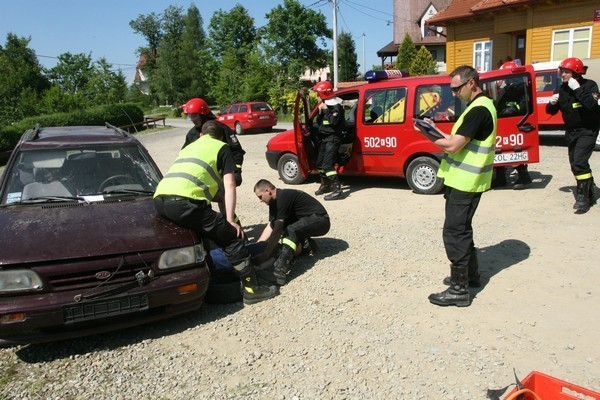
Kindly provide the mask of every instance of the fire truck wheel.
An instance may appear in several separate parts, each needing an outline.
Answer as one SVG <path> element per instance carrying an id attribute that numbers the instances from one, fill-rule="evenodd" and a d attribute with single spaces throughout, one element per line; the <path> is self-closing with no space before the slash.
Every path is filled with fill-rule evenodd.
<path id="1" fill-rule="evenodd" d="M 433 158 L 422 156 L 424 157 L 419 157 L 410 162 L 406 175 L 407 183 L 414 192 L 418 194 L 438 194 L 443 188 L 443 180 L 436 177 L 439 166 L 439 162 Z"/>
<path id="2" fill-rule="evenodd" d="M 285 153 L 287 154 L 282 155 L 277 163 L 277 167 L 280 178 L 284 183 L 289 184 L 299 184 L 305 181 L 305 177 L 302 175 L 298 159 L 296 155 L 289 153 Z"/>

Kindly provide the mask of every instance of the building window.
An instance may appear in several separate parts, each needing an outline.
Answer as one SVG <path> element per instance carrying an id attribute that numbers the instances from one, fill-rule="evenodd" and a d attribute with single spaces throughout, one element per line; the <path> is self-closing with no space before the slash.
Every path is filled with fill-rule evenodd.
<path id="1" fill-rule="evenodd" d="M 586 58 L 590 58 L 591 36 L 592 31 L 591 27 L 580 27 L 576 28 L 557 30 L 553 31 L 552 52 L 552 60 L 562 60 L 569 57 Z"/>
<path id="2" fill-rule="evenodd" d="M 421 33 L 422 37 L 438 36 L 441 29 L 436 26 L 426 24 L 427 20 L 434 16 L 437 12 L 436 8 L 431 4 L 425 12 L 422 18 L 420 23 Z"/>
<path id="3" fill-rule="evenodd" d="M 475 69 L 479 72 L 484 72 L 488 71 L 492 69 L 492 41 L 486 41 L 482 42 L 474 42 L 474 56 L 473 65 Z"/>

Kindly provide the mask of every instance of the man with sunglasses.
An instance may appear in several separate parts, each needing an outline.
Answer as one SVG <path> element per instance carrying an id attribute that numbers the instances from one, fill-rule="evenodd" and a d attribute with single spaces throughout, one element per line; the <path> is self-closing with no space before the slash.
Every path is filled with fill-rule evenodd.
<path id="1" fill-rule="evenodd" d="M 471 305 L 469 286 L 480 286 L 480 280 L 476 250 L 473 239 L 472 221 L 483 192 L 489 190 L 491 186 L 497 125 L 497 115 L 493 100 L 485 96 L 479 84 L 479 75 L 475 69 L 469 66 L 460 66 L 450 74 L 451 82 L 450 87 L 454 95 L 468 105 L 455 124 L 450 135 L 443 133 L 443 137 L 426 136 L 435 144 L 443 150 L 445 154 L 438 171 L 438 177 L 443 178 L 446 186 L 445 199 L 445 219 L 443 229 L 443 240 L 447 256 L 451 263 L 451 275 L 442 281 L 450 287 L 439 293 L 430 294 L 429 299 L 431 303 L 442 306 L 452 305 L 462 307 Z"/>

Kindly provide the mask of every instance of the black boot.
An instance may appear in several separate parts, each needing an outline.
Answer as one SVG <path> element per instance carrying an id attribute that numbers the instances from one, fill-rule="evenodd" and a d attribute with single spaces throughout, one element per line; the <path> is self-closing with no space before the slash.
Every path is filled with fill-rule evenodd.
<path id="1" fill-rule="evenodd" d="M 523 164 L 516 167 L 518 178 L 514 185 L 513 184 L 513 189 L 517 190 L 521 190 L 524 189 L 532 183 L 532 179 L 529 174 L 527 164 Z"/>
<path id="2" fill-rule="evenodd" d="M 596 204 L 597 200 L 596 202 L 595 190 L 596 188 L 593 177 L 591 179 L 590 177 L 589 192 L 589 196 L 588 194 L 590 207 Z"/>
<path id="3" fill-rule="evenodd" d="M 581 180 L 577 180 L 576 197 L 576 201 L 573 207 L 576 211 L 577 214 L 581 214 L 585 213 L 589 210 L 590 206 L 590 189 L 592 178 Z"/>
<path id="4" fill-rule="evenodd" d="M 327 201 L 332 200 L 337 200 L 341 198 L 342 197 L 342 193 L 341 186 L 338 175 L 336 174 L 331 176 L 331 181 L 332 193 L 331 193 L 323 198 Z"/>
<path id="5" fill-rule="evenodd" d="M 286 284 L 287 280 L 287 275 L 291 268 L 295 251 L 290 246 L 283 244 L 278 257 L 274 264 L 274 271 L 273 273 L 276 279 L 277 284 L 282 286 Z"/>
<path id="6" fill-rule="evenodd" d="M 479 271 L 478 259 L 477 254 L 477 248 L 472 248 L 471 255 L 468 267 L 468 286 L 471 287 L 477 288 L 481 286 L 481 277 Z M 451 277 L 449 276 L 443 279 L 443 284 L 450 287 L 451 281 Z"/>
<path id="7" fill-rule="evenodd" d="M 315 195 L 321 195 L 326 193 L 330 193 L 332 191 L 331 184 L 330 180 L 324 176 L 320 176 L 321 182 L 320 187 L 315 191 Z"/>
<path id="8" fill-rule="evenodd" d="M 241 270 L 236 270 L 239 274 L 242 285 L 243 302 L 248 305 L 272 298 L 279 294 L 279 289 L 275 286 L 269 286 L 259 285 L 254 268 L 249 261 L 245 261 L 245 266 L 243 266 Z"/>
<path id="9" fill-rule="evenodd" d="M 430 294 L 428 298 L 431 303 L 441 306 L 446 306 L 453 305 L 459 307 L 465 307 L 471 304 L 470 296 L 468 288 L 468 279 L 467 275 L 468 271 L 467 267 L 461 267 L 451 266 L 451 284 L 449 288 L 442 292 L 438 293 Z"/>
<path id="10" fill-rule="evenodd" d="M 316 242 L 311 238 L 307 238 L 302 241 L 302 250 L 301 254 L 304 255 L 312 255 L 318 251 L 318 246 Z"/>

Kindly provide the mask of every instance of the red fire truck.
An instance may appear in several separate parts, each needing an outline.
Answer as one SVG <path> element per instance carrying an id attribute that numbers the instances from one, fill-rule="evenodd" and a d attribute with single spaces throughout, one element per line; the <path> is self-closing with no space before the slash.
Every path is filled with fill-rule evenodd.
<path id="1" fill-rule="evenodd" d="M 467 105 L 453 95 L 450 89 L 450 78 L 446 75 L 407 77 L 385 71 L 369 71 L 365 76 L 367 82 L 334 92 L 342 101 L 346 114 L 346 128 L 344 144 L 340 148 L 338 171 L 341 175 L 368 176 L 392 176 L 405 178 L 413 191 L 420 194 L 433 194 L 442 191 L 443 183 L 436 175 L 443 152 L 413 128 L 413 118 L 426 116 L 431 118 L 442 131 L 449 133 L 454 123 Z M 539 143 L 534 71 L 530 65 L 516 68 L 491 71 L 481 74 L 480 84 L 487 95 L 495 100 L 498 111 L 498 128 L 495 159 L 495 165 L 508 165 L 539 162 Z M 270 167 L 277 170 L 281 179 L 288 184 L 301 184 L 315 171 L 316 150 L 315 144 L 318 128 L 316 124 L 316 109 L 308 107 L 309 97 L 300 91 L 296 99 L 294 128 L 272 138 L 267 145 L 266 158 Z M 518 100 L 508 98 L 510 93 L 518 93 Z"/>

